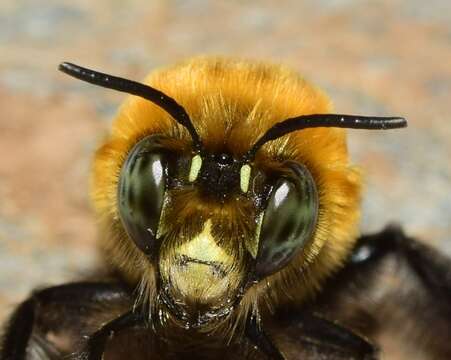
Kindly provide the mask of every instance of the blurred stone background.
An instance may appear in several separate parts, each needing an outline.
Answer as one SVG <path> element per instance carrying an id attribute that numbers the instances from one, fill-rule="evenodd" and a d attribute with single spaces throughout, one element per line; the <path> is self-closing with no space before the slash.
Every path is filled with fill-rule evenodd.
<path id="1" fill-rule="evenodd" d="M 451 2 L 447 0 L 380 0 L 232 1 L 180 0 L 176 1 L 122 0 L 73 1 L 61 0 L 0 0 L 0 321 L 33 288 L 78 278 L 96 264 L 95 242 L 96 231 L 87 193 L 90 161 L 94 150 L 109 126 L 111 119 L 124 96 L 73 80 L 56 71 L 57 64 L 65 59 L 130 78 L 141 79 L 151 69 L 197 54 L 225 54 L 282 62 L 293 67 L 327 91 L 335 102 L 337 112 L 379 115 L 403 115 L 410 120 L 409 129 L 386 132 L 352 131 L 349 141 L 353 159 L 366 170 L 367 188 L 364 205 L 362 231 L 374 231 L 393 221 L 403 224 L 409 233 L 418 236 L 451 255 L 451 167 L 449 163 L 451 156 Z"/>

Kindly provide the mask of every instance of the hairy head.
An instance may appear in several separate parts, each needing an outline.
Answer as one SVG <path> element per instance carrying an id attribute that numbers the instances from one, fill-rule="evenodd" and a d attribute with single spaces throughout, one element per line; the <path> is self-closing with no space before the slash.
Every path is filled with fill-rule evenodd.
<path id="1" fill-rule="evenodd" d="M 168 322 L 209 331 L 222 327 L 233 329 L 251 314 L 258 314 L 259 309 L 276 307 L 287 302 L 300 302 L 319 288 L 326 277 L 341 266 L 356 240 L 361 188 L 360 174 L 349 162 L 343 127 L 373 129 L 397 128 L 406 125 L 402 118 L 379 118 L 330 114 L 332 106 L 325 95 L 292 71 L 281 66 L 219 58 L 197 58 L 184 63 L 154 72 L 141 84 L 80 68 L 70 64 L 62 65 L 63 71 L 96 84 L 137 95 L 129 97 L 121 108 L 108 138 L 96 154 L 93 179 L 93 199 L 103 227 L 102 244 L 107 258 L 131 284 L 140 286 L 139 299 L 161 324 Z"/>

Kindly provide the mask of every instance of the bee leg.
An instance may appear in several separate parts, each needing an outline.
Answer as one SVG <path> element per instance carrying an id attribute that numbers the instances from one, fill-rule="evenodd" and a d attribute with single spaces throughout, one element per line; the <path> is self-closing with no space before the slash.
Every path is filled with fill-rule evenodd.
<path id="1" fill-rule="evenodd" d="M 386 255 L 393 254 L 397 255 L 405 259 L 407 263 L 429 291 L 435 297 L 436 305 L 440 304 L 451 315 L 451 260 L 434 249 L 411 238 L 405 235 L 400 227 L 392 225 L 378 233 L 361 237 L 352 256 L 350 265 L 346 271 L 354 271 L 358 268 L 366 268 L 370 266 Z"/>
<path id="2" fill-rule="evenodd" d="M 245 333 L 249 341 L 258 347 L 259 350 L 266 355 L 272 360 L 283 360 L 285 359 L 278 349 L 274 345 L 271 340 L 260 326 L 255 316 L 250 316 L 246 324 Z"/>
<path id="3" fill-rule="evenodd" d="M 326 319 L 316 314 L 305 311 L 291 312 L 279 314 L 276 327 L 272 329 L 272 333 L 287 359 L 316 359 L 318 358 L 343 360 L 347 359 L 366 360 L 378 359 L 379 353 L 379 349 L 362 337 L 342 326 Z"/>
<path id="4" fill-rule="evenodd" d="M 34 299 L 30 299 L 20 304 L 20 305 L 11 316 L 10 320 L 2 339 L 0 358 L 6 360 L 11 360 L 15 359 L 20 360 L 25 359 L 26 348 L 33 329 L 35 304 Z"/>
<path id="5" fill-rule="evenodd" d="M 80 357 L 83 359 L 92 360 L 101 360 L 104 353 L 107 341 L 114 336 L 115 333 L 131 327 L 144 324 L 144 319 L 141 315 L 136 313 L 132 310 L 122 315 L 106 324 L 88 338 L 86 349 Z"/>
<path id="6" fill-rule="evenodd" d="M 98 283 L 88 282 L 80 282 L 48 288 L 35 292 L 14 311 L 2 336 L 0 348 L 0 359 L 5 360 L 25 360 L 27 357 L 27 351 L 37 321 L 41 315 L 42 310 L 55 304 L 60 305 L 77 305 L 81 306 L 97 300 L 105 300 L 112 299 L 119 296 L 127 296 L 125 290 L 117 284 Z M 52 358 L 44 346 L 40 346 L 40 350 L 45 353 L 48 357 Z M 61 314 L 60 321 L 64 321 L 64 314 Z"/>

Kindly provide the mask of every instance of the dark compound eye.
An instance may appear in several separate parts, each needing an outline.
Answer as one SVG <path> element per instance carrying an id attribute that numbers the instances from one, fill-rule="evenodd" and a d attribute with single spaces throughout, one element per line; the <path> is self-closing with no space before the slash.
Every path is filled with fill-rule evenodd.
<path id="1" fill-rule="evenodd" d="M 128 156 L 121 170 L 118 190 L 119 210 L 121 220 L 126 231 L 129 236 L 134 242 L 144 253 L 149 254 L 153 253 L 157 242 L 157 233 L 163 205 L 168 173 L 167 164 L 167 157 L 164 150 L 159 143 L 157 136 L 153 136 L 144 139 L 137 143 Z"/>
<path id="2" fill-rule="evenodd" d="M 262 278 L 278 271 L 287 265 L 298 253 L 312 236 L 315 228 L 318 214 L 318 196 L 314 181 L 309 171 L 304 166 L 291 161 L 288 165 L 292 172 L 292 176 L 283 177 L 278 180 L 272 190 L 262 221 L 259 239 L 259 246 L 256 261 L 256 277 Z"/>

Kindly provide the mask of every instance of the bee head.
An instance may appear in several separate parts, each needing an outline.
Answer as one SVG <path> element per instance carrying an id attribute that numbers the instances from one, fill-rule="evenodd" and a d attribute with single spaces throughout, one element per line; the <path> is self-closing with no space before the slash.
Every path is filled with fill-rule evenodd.
<path id="1" fill-rule="evenodd" d="M 291 72 L 281 67 L 227 60 L 201 58 L 154 74 L 143 84 L 67 64 L 61 64 L 61 70 L 88 82 L 137 95 L 128 99 L 118 116 L 109 139 L 97 152 L 94 169 L 93 198 L 104 227 L 102 244 L 109 259 L 131 283 L 140 286 L 138 301 L 150 306 L 149 313 L 157 316 L 162 324 L 170 320 L 187 327 L 204 328 L 230 318 L 246 318 L 248 312 L 256 313 L 261 306 L 277 306 L 290 300 L 299 301 L 319 287 L 322 280 L 340 266 L 355 241 L 360 199 L 360 176 L 348 162 L 344 132 L 338 128 L 384 129 L 406 126 L 403 118 L 381 118 L 331 114 L 329 101 L 321 92 Z"/>

